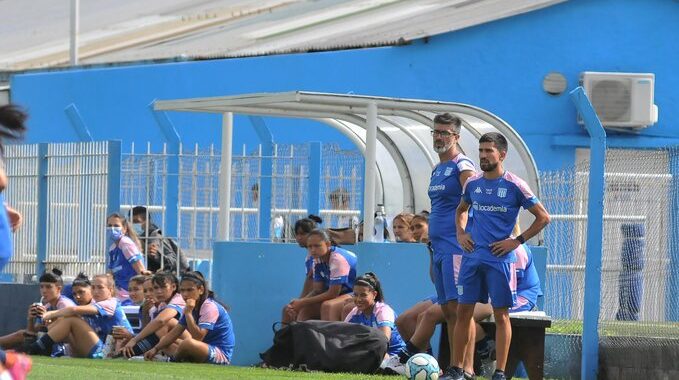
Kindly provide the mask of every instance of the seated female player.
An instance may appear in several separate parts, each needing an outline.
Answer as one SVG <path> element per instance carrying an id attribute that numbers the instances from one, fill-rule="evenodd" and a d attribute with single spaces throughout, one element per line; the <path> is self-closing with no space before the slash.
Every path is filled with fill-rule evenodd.
<path id="1" fill-rule="evenodd" d="M 314 277 L 313 290 L 305 296 L 293 300 L 287 305 L 282 323 L 288 323 L 295 320 L 300 321 L 311 319 L 319 319 L 331 321 L 341 321 L 341 312 L 345 302 L 351 298 L 352 286 L 356 276 L 356 268 L 357 258 L 354 253 L 333 245 L 328 235 L 324 230 L 317 229 L 310 232 L 307 238 L 307 248 L 309 253 L 314 259 Z"/>
<path id="2" fill-rule="evenodd" d="M 137 356 L 142 355 L 157 344 L 163 336 L 164 336 L 177 325 L 183 314 L 186 303 L 179 293 L 179 283 L 176 277 L 173 273 L 165 272 L 155 273 L 152 279 L 154 291 L 155 299 L 160 300 L 159 304 L 156 308 L 151 310 L 151 321 L 144 327 L 140 333 L 129 340 L 122 349 L 122 353 L 127 357 Z M 169 355 L 174 355 L 177 345 L 172 343 L 164 351 Z M 185 338 L 188 338 L 188 334 L 185 334 Z"/>
<path id="3" fill-rule="evenodd" d="M 72 356 L 84 358 L 103 358 L 106 353 L 104 349 L 106 337 L 111 334 L 114 326 L 121 326 L 131 332 L 132 329 L 123 311 L 119 301 L 115 298 L 115 284 L 110 274 L 103 274 L 93 277 L 92 295 L 95 302 L 91 304 L 67 307 L 60 310 L 50 311 L 43 314 L 43 318 L 49 325 L 48 332 L 28 347 L 29 354 L 50 355 L 54 343 L 69 343 Z"/>
<path id="4" fill-rule="evenodd" d="M 356 323 L 377 328 L 385 334 L 389 342 L 387 357 L 396 355 L 405 345 L 396 327 L 395 322 L 396 316 L 394 310 L 384 302 L 383 292 L 378 278 L 373 273 L 369 272 L 355 279 L 353 290 L 353 299 L 355 306 L 347 316 L 344 322 Z"/>
<path id="5" fill-rule="evenodd" d="M 235 344 L 235 337 L 231 320 L 224 306 L 215 300 L 214 293 L 208 289 L 206 281 L 200 272 L 188 272 L 183 275 L 180 284 L 180 292 L 186 303 L 183 315 L 178 324 L 144 355 L 146 359 L 151 360 L 159 353 L 171 345 L 187 331 L 191 336 L 181 341 L 174 356 L 174 360 L 178 361 L 224 365 L 230 364 Z"/>
<path id="6" fill-rule="evenodd" d="M 39 277 L 41 300 L 38 305 L 33 304 L 28 308 L 27 328 L 15 332 L 5 336 L 0 337 L 0 348 L 5 349 L 17 348 L 23 345 L 25 340 L 35 340 L 38 331 L 45 330 L 46 328 L 43 322 L 36 323 L 36 319 L 40 317 L 47 311 L 57 310 L 76 305 L 73 301 L 61 294 L 63 287 L 63 281 L 61 277 L 62 272 L 59 269 L 55 268 L 45 272 Z"/>

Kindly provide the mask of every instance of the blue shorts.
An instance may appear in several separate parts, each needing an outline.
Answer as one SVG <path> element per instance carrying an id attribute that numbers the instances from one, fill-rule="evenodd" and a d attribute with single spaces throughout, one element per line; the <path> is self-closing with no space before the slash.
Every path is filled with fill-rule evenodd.
<path id="1" fill-rule="evenodd" d="M 525 297 L 519 295 L 517 297 L 515 305 L 511 308 L 509 310 L 510 314 L 511 313 L 526 311 L 530 311 L 535 309 L 536 305 Z"/>
<path id="2" fill-rule="evenodd" d="M 438 302 L 438 296 L 435 294 L 434 294 L 422 300 L 421 302 L 424 302 L 429 301 L 433 303 L 433 304 L 437 304 Z"/>
<path id="3" fill-rule="evenodd" d="M 433 259 L 433 279 L 437 295 L 437 303 L 442 305 L 452 301 L 457 301 L 458 297 L 456 288 L 460 266 L 462 259 L 462 255 L 455 255 L 451 254 L 445 254 L 435 255 Z"/>
<path id="4" fill-rule="evenodd" d="M 516 273 L 514 263 L 496 262 L 489 262 L 470 257 L 466 255 L 462 259 L 458 281 L 458 302 L 461 304 L 474 304 L 478 302 L 487 303 L 490 296 L 492 306 L 495 308 L 510 308 L 514 306 L 516 301 Z"/>
<path id="5" fill-rule="evenodd" d="M 230 361 L 221 349 L 215 346 L 208 344 L 208 356 L 207 363 L 221 365 L 229 365 Z"/>

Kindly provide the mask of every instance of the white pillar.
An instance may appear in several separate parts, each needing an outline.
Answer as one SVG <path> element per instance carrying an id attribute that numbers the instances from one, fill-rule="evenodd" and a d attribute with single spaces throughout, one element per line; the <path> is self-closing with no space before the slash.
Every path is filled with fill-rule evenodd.
<path id="1" fill-rule="evenodd" d="M 367 105 L 366 120 L 366 132 L 365 168 L 364 187 L 364 208 L 363 212 L 364 216 L 363 237 L 363 241 L 369 242 L 373 241 L 375 203 L 376 185 L 376 155 L 377 133 L 377 106 L 375 102 L 369 102 Z"/>
<path id="2" fill-rule="evenodd" d="M 78 64 L 78 45 L 79 23 L 79 0 L 71 0 L 71 6 L 70 29 L 70 65 L 74 66 Z"/>
<path id="3" fill-rule="evenodd" d="M 218 226 L 218 239 L 221 241 L 228 241 L 230 238 L 230 216 L 231 180 L 232 158 L 233 115 L 231 112 L 223 113 L 222 134 L 222 148 L 219 181 L 219 203 Z"/>

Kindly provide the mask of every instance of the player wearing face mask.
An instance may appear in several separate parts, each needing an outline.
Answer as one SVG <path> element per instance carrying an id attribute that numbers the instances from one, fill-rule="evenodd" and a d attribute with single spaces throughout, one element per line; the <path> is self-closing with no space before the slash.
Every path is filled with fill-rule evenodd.
<path id="1" fill-rule="evenodd" d="M 127 290 L 129 280 L 134 276 L 140 274 L 150 274 L 144 264 L 138 241 L 137 235 L 123 216 L 114 213 L 108 217 L 106 234 L 109 247 L 107 261 L 109 270 L 112 274 L 117 288 L 117 296 L 123 305 L 131 304 Z"/>

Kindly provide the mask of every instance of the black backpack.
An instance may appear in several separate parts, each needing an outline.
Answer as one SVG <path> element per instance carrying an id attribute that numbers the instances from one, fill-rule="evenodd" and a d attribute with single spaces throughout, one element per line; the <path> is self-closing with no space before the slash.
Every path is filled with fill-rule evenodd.
<path id="1" fill-rule="evenodd" d="M 383 332 L 376 328 L 353 323 L 318 321 L 314 321 L 294 322 L 275 333 L 273 346 L 259 356 L 268 367 L 281 368 L 315 370 L 327 372 L 346 372 L 371 374 L 377 371 L 388 349 L 388 341 Z"/>

